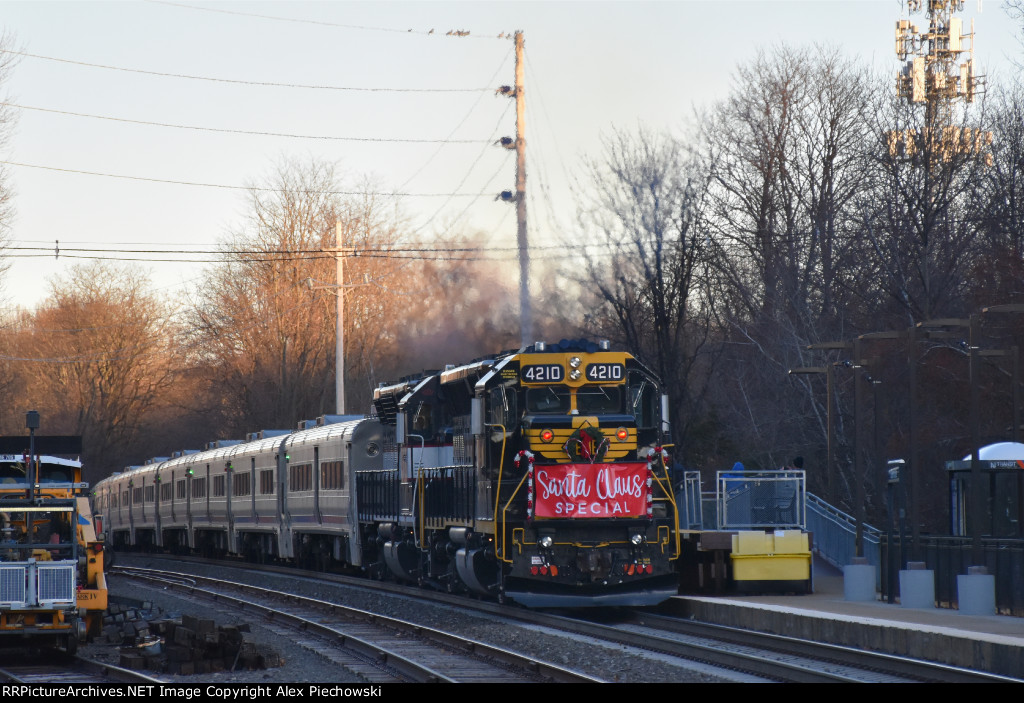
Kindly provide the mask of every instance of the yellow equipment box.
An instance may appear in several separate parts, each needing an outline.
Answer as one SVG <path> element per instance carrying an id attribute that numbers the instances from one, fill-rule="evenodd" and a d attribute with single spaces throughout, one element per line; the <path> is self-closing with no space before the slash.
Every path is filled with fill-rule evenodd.
<path id="1" fill-rule="evenodd" d="M 733 580 L 738 581 L 804 581 L 810 579 L 811 555 L 807 534 L 798 530 L 778 530 L 773 533 L 768 533 L 757 531 L 742 531 L 733 535 L 731 556 L 733 571 Z"/>

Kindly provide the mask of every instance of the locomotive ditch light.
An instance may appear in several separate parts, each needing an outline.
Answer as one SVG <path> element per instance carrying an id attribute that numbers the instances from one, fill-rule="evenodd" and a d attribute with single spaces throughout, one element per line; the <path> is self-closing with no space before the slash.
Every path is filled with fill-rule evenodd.
<path id="1" fill-rule="evenodd" d="M 570 367 L 574 369 L 578 369 L 581 364 L 581 360 L 579 356 L 574 356 L 570 358 L 569 363 Z"/>
<path id="2" fill-rule="evenodd" d="M 629 437 L 629 433 L 627 429 L 621 427 L 617 429 L 616 434 L 617 439 L 621 442 L 627 441 Z"/>
<path id="3" fill-rule="evenodd" d="M 540 536 L 538 540 L 538 544 L 541 548 L 546 549 L 550 549 L 553 545 L 553 536 L 549 534 L 545 534 Z"/>
<path id="4" fill-rule="evenodd" d="M 554 435 L 553 431 L 550 429 L 545 429 L 541 431 L 540 436 L 541 441 L 545 443 L 549 443 L 553 441 Z"/>
<path id="5" fill-rule="evenodd" d="M 635 546 L 639 546 L 644 543 L 645 538 L 643 533 L 639 531 L 633 531 L 630 536 L 630 542 Z"/>

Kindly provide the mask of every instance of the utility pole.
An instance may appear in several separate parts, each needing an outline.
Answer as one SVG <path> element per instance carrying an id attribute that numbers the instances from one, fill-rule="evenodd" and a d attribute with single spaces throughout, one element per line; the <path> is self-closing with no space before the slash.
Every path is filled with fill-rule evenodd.
<path id="1" fill-rule="evenodd" d="M 506 202 L 512 201 L 516 202 L 517 226 L 517 246 L 519 254 L 520 278 L 520 314 L 521 342 L 524 347 L 533 341 L 532 312 L 529 291 L 529 266 L 530 262 L 526 215 L 526 172 L 525 127 L 524 48 L 523 31 L 516 31 L 514 35 L 516 60 L 515 65 L 515 86 L 502 85 L 496 92 L 507 97 L 514 97 L 516 101 L 516 138 L 502 137 L 498 143 L 508 150 L 515 149 L 517 157 L 515 192 L 507 190 L 501 192 L 496 199 L 500 199 Z"/>
<path id="2" fill-rule="evenodd" d="M 336 226 L 335 258 L 336 262 L 336 362 L 336 414 L 345 415 L 344 360 L 344 252 L 342 247 L 343 235 L 343 223 L 338 219 Z"/>
<path id="3" fill-rule="evenodd" d="M 532 312 L 529 293 L 529 254 L 526 215 L 526 170 L 525 147 L 525 103 L 524 80 L 524 39 L 522 31 L 515 31 L 515 57 L 516 139 L 517 165 L 516 176 L 517 242 L 519 252 L 520 274 L 520 310 L 521 342 L 524 347 L 532 341 Z"/>

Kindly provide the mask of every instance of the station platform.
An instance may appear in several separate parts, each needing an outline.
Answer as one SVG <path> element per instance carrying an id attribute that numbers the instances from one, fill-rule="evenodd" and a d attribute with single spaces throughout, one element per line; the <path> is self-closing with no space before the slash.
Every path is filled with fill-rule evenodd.
<path id="1" fill-rule="evenodd" d="M 874 602 L 853 602 L 844 600 L 843 572 L 816 557 L 813 562 L 813 593 L 805 595 L 770 594 L 714 596 L 678 596 L 663 606 L 675 614 L 722 625 L 750 628 L 772 633 L 906 656 L 1024 679 L 1024 618 L 996 615 L 987 616 L 965 615 L 956 610 L 935 608 L 910 608 L 878 600 Z"/>

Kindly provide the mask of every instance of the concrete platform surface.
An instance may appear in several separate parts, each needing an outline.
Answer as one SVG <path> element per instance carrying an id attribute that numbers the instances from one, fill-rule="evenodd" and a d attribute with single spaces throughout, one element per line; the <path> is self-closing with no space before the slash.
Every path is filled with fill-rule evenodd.
<path id="1" fill-rule="evenodd" d="M 1024 679 L 1024 618 L 995 615 L 965 615 L 956 610 L 933 608 L 908 608 L 878 600 L 874 602 L 853 602 L 844 600 L 843 573 L 828 564 L 816 559 L 813 568 L 814 593 L 807 595 L 732 595 L 720 597 L 681 596 L 674 598 L 669 606 L 675 612 L 699 620 L 859 648 L 907 656 Z"/>

